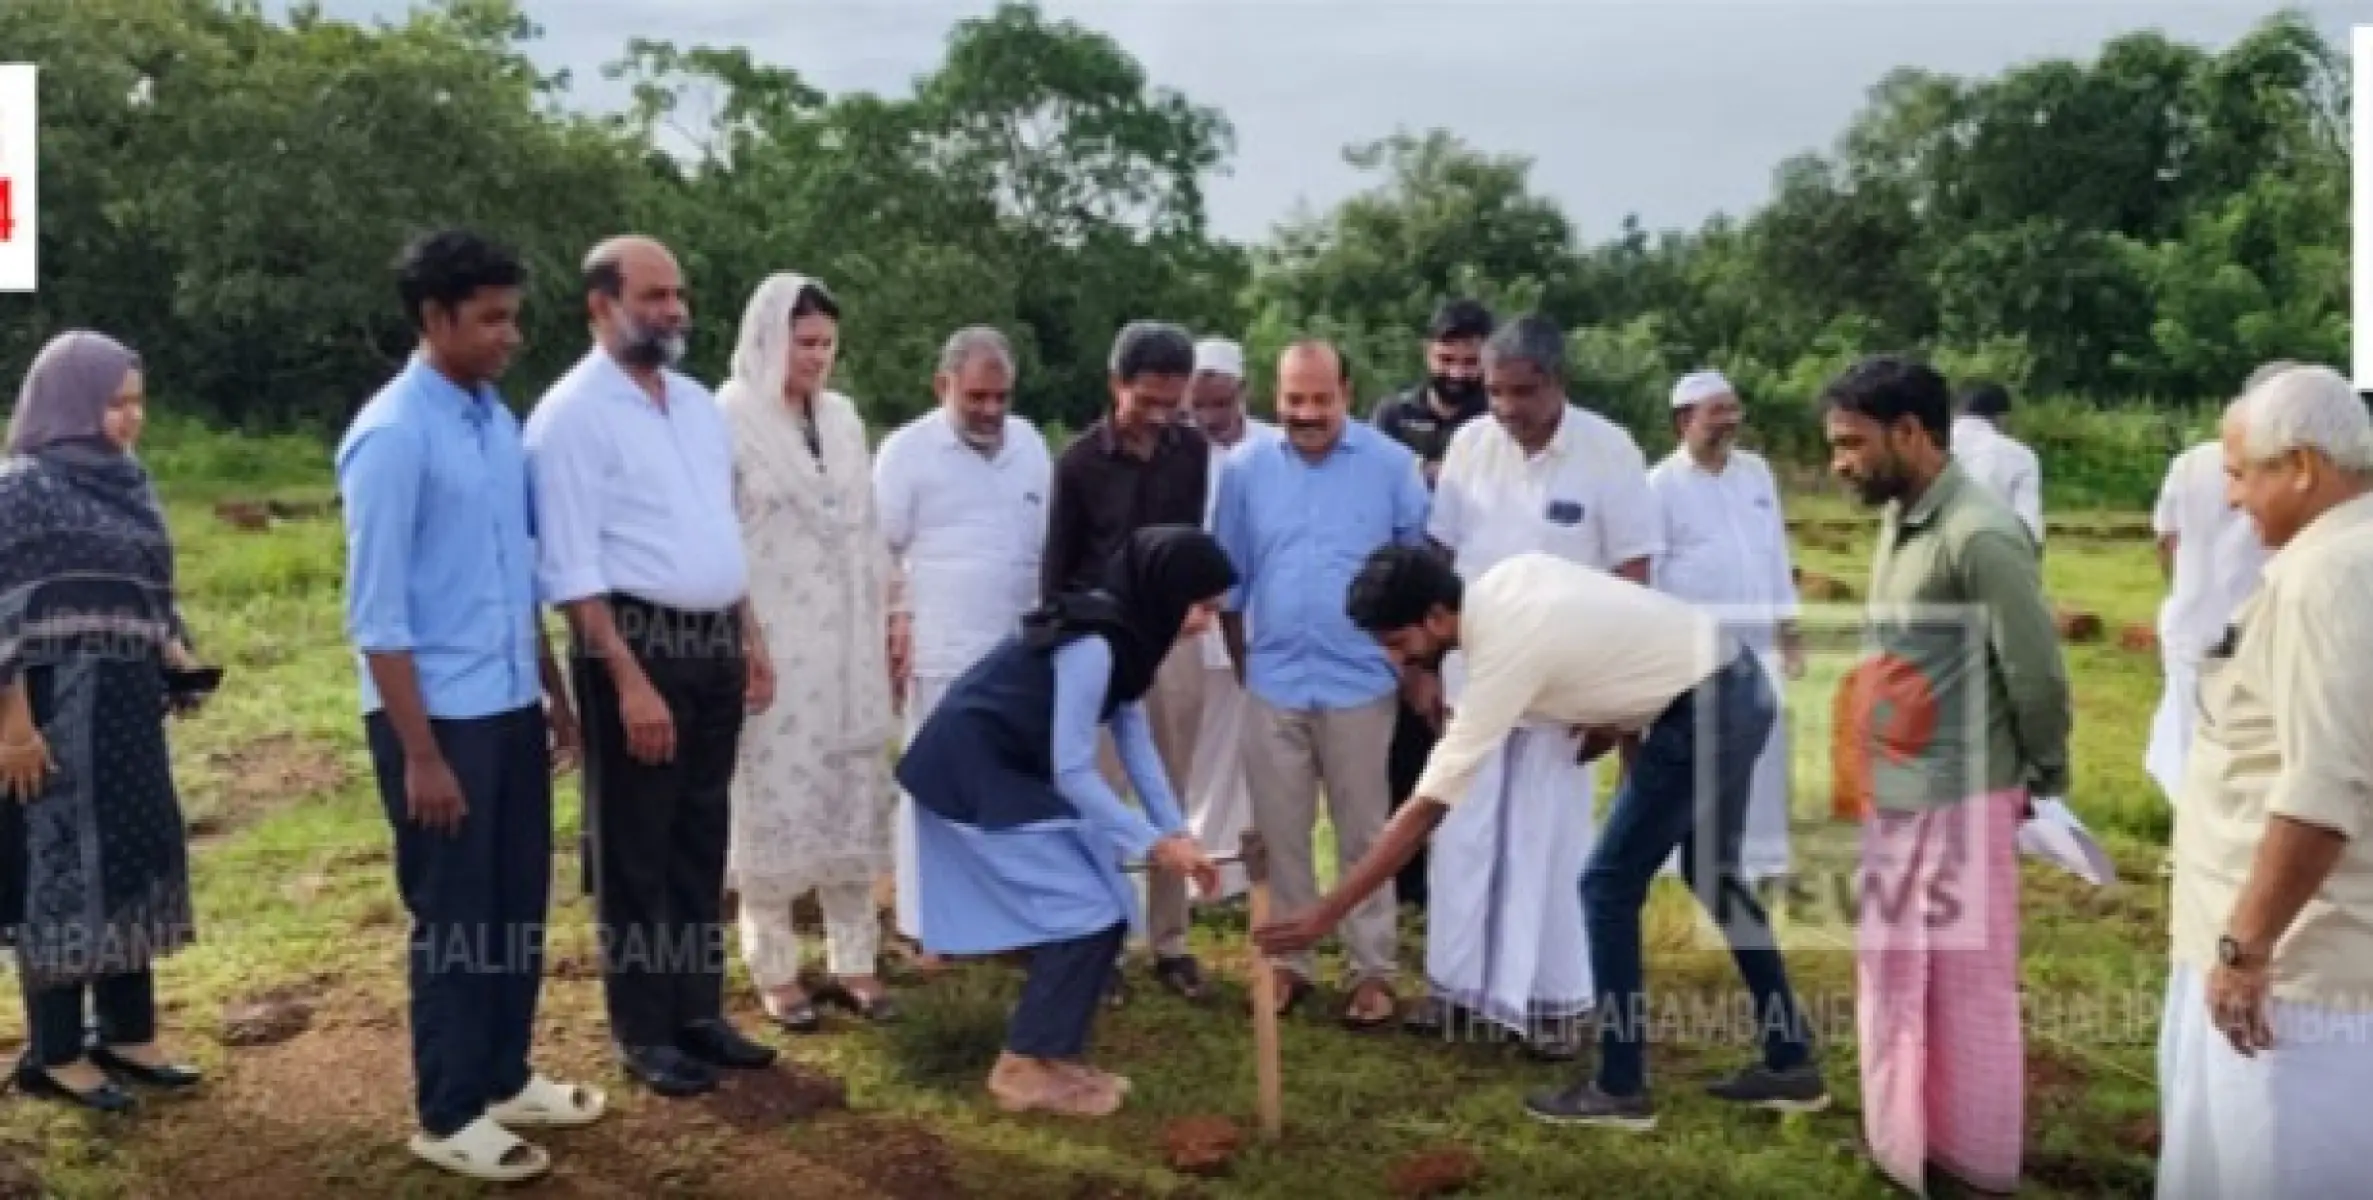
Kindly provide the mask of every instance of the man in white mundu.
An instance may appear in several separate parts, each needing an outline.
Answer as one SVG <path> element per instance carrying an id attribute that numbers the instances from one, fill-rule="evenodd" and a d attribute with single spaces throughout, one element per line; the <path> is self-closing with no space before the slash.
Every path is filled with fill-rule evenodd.
<path id="1" fill-rule="evenodd" d="M 1774 477 L 1763 458 L 1735 445 L 1744 410 L 1731 384 L 1719 371 L 1705 370 L 1682 377 L 1671 391 L 1671 402 L 1681 444 L 1648 475 L 1664 518 L 1664 553 L 1654 562 L 1654 587 L 1707 610 L 1756 655 L 1773 681 L 1802 677 L 1805 657 L 1796 625 L 1798 600 L 1785 521 Z M 1785 720 L 1777 720 L 1754 771 L 1738 870 L 1741 877 L 1754 883 L 1789 873 L 1790 754 Z M 1678 861 L 1667 863 L 1666 874 L 1678 874 Z"/>
<path id="2" fill-rule="evenodd" d="M 1582 744 L 1574 731 L 1552 723 L 1519 723 L 1434 834 L 1430 855 L 1427 972 L 1433 1003 L 1409 1023 L 1420 1032 L 1468 1014 L 1523 1034 L 1532 1053 L 1550 1059 L 1572 1058 L 1579 1046 L 1573 1025 L 1593 1006 L 1593 987 L 1578 884 L 1594 838 L 1595 767 L 1578 762 Z M 1493 415 L 1464 425 L 1451 441 L 1440 471 L 1428 533 L 1453 555 L 1454 570 L 1469 583 L 1511 556 L 1540 552 L 1645 582 L 1651 559 L 1662 553 L 1662 522 L 1638 445 L 1622 427 L 1569 402 L 1564 391 L 1563 333 L 1539 317 L 1527 317 L 1503 326 L 1486 344 L 1483 364 Z M 1442 703 L 1455 709 L 1463 677 L 1463 656 L 1453 651 L 1442 664 Z"/>
<path id="3" fill-rule="evenodd" d="M 2152 513 L 2161 566 L 2171 588 L 2159 611 L 2158 626 L 2164 683 L 2145 756 L 2145 770 L 2172 802 L 2180 789 L 2197 706 L 2197 680 L 2200 663 L 2222 637 L 2237 608 L 2257 587 L 2268 552 L 2246 513 L 2227 502 L 2222 444 L 2212 439 L 2190 448 L 2172 460 Z M 2295 364 L 2278 360 L 2260 367 L 2243 385 L 2243 394 Z"/>
<path id="4" fill-rule="evenodd" d="M 884 440 L 876 456 L 874 479 L 878 519 L 895 561 L 907 582 L 913 616 L 914 669 L 904 705 L 905 735 L 911 738 L 954 680 L 1005 637 L 1037 601 L 1052 462 L 1044 439 L 1031 422 L 1009 411 L 1015 368 L 1008 341 L 993 327 L 977 326 L 960 330 L 945 344 L 933 382 L 941 407 L 899 428 Z M 918 940 L 920 878 L 913 835 L 911 799 L 901 796 L 895 834 L 897 930 L 909 940 Z"/>
<path id="5" fill-rule="evenodd" d="M 1186 802 L 1188 826 L 1199 844 L 1215 855 L 1231 855 L 1252 823 L 1251 801 L 1244 768 L 1242 744 L 1245 693 L 1237 681 L 1222 631 L 1216 627 L 1203 634 L 1198 646 L 1206 671 L 1202 694 L 1202 714 L 1191 762 Z M 1240 445 L 1265 443 L 1280 436 L 1275 425 L 1249 416 L 1246 405 L 1245 367 L 1242 348 L 1233 341 L 1211 337 L 1198 342 L 1188 400 L 1190 415 L 1211 445 L 1211 478 L 1218 479 L 1222 461 Z M 1201 899 L 1219 902 L 1244 895 L 1248 884 L 1240 865 L 1222 867 L 1219 890 Z M 1206 528 L 1218 490 L 1212 487 L 1207 496 Z"/>

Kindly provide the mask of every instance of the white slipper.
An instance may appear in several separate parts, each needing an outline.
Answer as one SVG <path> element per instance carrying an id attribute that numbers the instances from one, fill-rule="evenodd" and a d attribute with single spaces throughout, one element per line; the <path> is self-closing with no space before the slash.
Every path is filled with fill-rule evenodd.
<path id="1" fill-rule="evenodd" d="M 490 1118 L 483 1115 L 450 1136 L 439 1139 L 420 1132 L 409 1141 L 410 1152 L 427 1163 L 463 1176 L 488 1183 L 512 1183 L 534 1178 L 547 1172 L 552 1164 L 547 1151 L 521 1140 Z"/>
<path id="2" fill-rule="evenodd" d="M 540 1074 L 533 1075 L 518 1095 L 489 1107 L 485 1115 L 504 1126 L 515 1128 L 574 1128 L 591 1124 L 606 1113 L 606 1098 L 602 1092 L 589 1086 L 557 1083 Z"/>

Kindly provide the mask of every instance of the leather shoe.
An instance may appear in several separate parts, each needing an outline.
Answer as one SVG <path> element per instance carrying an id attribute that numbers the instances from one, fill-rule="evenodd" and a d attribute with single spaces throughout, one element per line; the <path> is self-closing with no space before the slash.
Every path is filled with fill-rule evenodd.
<path id="1" fill-rule="evenodd" d="M 46 1070 L 26 1063 L 17 1068 L 14 1079 L 17 1088 L 28 1096 L 62 1103 L 105 1114 L 123 1114 L 131 1112 L 137 1105 L 135 1098 L 112 1079 L 101 1083 L 86 1091 L 76 1091 L 61 1083 Z"/>
<path id="2" fill-rule="evenodd" d="M 196 1086 L 203 1081 L 203 1073 L 195 1068 L 180 1064 L 168 1063 L 152 1066 L 134 1062 L 101 1045 L 92 1047 L 88 1052 L 94 1064 L 114 1075 L 141 1085 L 170 1090 L 188 1089 Z"/>
<path id="3" fill-rule="evenodd" d="M 703 1064 L 728 1069 L 753 1070 L 771 1066 L 778 1056 L 774 1048 L 747 1038 L 722 1019 L 709 1019 L 689 1025 L 679 1033 L 678 1047 L 683 1053 Z"/>
<path id="4" fill-rule="evenodd" d="M 676 1047 L 627 1047 L 622 1050 L 622 1064 L 627 1074 L 659 1095 L 672 1098 L 690 1097 L 712 1091 L 717 1085 L 716 1076 L 706 1066 L 688 1057 Z"/>

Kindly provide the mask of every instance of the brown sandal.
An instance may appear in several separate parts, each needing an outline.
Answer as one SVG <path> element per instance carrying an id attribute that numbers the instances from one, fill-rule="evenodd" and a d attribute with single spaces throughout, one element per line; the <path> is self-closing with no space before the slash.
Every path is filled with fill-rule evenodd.
<path id="1" fill-rule="evenodd" d="M 1397 996 L 1389 984 L 1373 979 L 1361 982 L 1354 988 L 1345 1005 L 1340 1018 L 1341 1022 L 1346 1028 L 1363 1031 L 1376 1029 L 1392 1024 L 1400 1014 Z M 1384 999 L 1381 1011 L 1371 1016 L 1360 1015 L 1363 999 L 1379 995 Z"/>

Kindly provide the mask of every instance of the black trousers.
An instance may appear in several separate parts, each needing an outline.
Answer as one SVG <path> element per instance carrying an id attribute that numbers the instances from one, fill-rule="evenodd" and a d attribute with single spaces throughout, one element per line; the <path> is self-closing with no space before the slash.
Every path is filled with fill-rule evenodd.
<path id="1" fill-rule="evenodd" d="M 1115 962 L 1123 947 L 1129 926 L 1123 921 L 1098 934 L 1033 947 L 1021 998 L 1010 1020 L 1006 1050 L 1017 1056 L 1044 1059 L 1077 1059 L 1083 1056 Z"/>
<path id="2" fill-rule="evenodd" d="M 579 645 L 573 665 L 584 733 L 589 864 L 600 929 L 606 1001 L 614 1039 L 624 1047 L 672 1046 L 686 1025 L 721 1017 L 725 952 L 722 906 L 730 820 L 729 793 L 745 711 L 746 667 L 738 622 L 732 613 L 688 613 L 613 595 L 609 604 L 622 638 L 670 713 L 675 733 L 674 755 L 666 763 L 645 763 L 630 755 L 618 691 L 608 668 Z"/>
<path id="3" fill-rule="evenodd" d="M 1396 812 L 1408 801 L 1418 782 L 1437 738 L 1428 722 L 1405 704 L 1399 707 L 1388 759 L 1388 775 L 1391 794 L 1391 809 Z M 1428 848 L 1421 844 L 1417 852 L 1396 876 L 1396 891 L 1399 902 L 1425 909 L 1428 902 Z"/>
<path id="4" fill-rule="evenodd" d="M 69 1066 L 87 1052 L 86 997 L 102 1045 L 135 1045 L 152 1041 L 156 1033 L 154 978 L 149 969 L 99 977 L 88 983 L 63 984 L 37 989 L 25 981 L 24 972 L 18 971 L 26 1008 L 27 1042 L 20 1062 L 39 1069 Z"/>
<path id="5" fill-rule="evenodd" d="M 448 1137 L 482 1115 L 488 1106 L 516 1095 L 530 1079 L 529 1057 L 541 988 L 552 861 L 552 787 L 546 722 L 539 705 L 490 717 L 430 722 L 436 744 L 460 786 L 468 812 L 452 834 L 425 829 L 408 818 L 404 749 L 383 713 L 366 718 L 366 732 L 380 793 L 393 829 L 397 883 L 412 922 L 409 956 L 410 1018 L 418 1120 L 431 1137 Z"/>

